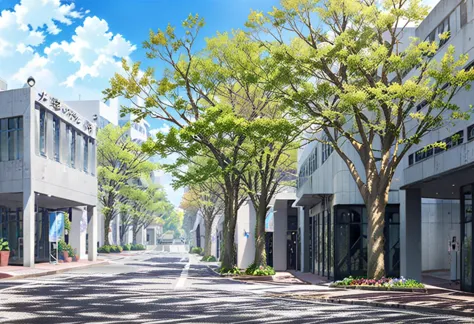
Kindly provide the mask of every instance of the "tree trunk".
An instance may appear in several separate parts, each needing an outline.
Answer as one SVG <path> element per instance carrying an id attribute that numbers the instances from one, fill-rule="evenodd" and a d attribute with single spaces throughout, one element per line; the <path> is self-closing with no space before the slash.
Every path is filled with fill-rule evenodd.
<path id="1" fill-rule="evenodd" d="M 260 198 L 260 202 L 257 210 L 256 211 L 256 216 L 255 239 L 255 252 L 254 263 L 257 267 L 261 266 L 266 267 L 267 265 L 267 259 L 265 245 L 265 222 L 267 207 L 265 203 Z"/>
<path id="2" fill-rule="evenodd" d="M 376 195 L 372 197 L 367 201 L 368 221 L 368 243 L 367 254 L 368 252 L 367 261 L 367 277 L 370 278 L 379 279 L 386 275 L 385 266 L 385 235 L 384 231 L 385 225 L 385 209 L 387 204 L 388 198 L 383 195 Z"/>
<path id="3" fill-rule="evenodd" d="M 138 225 L 134 224 L 132 230 L 132 236 L 133 234 L 132 240 L 133 244 L 137 244 L 137 235 L 138 231 L 137 226 Z"/>
<path id="4" fill-rule="evenodd" d="M 232 189 L 230 192 L 225 192 L 226 195 L 224 211 L 223 241 L 223 249 L 221 257 L 221 268 L 225 270 L 230 270 L 235 266 L 234 255 L 235 225 L 236 227 L 236 216 L 234 212 L 234 204 L 236 204 L 233 197 Z"/>
<path id="5" fill-rule="evenodd" d="M 110 245 L 109 236 L 109 231 L 111 220 L 111 219 L 110 215 L 104 215 L 104 245 Z"/>
<path id="6" fill-rule="evenodd" d="M 210 256 L 212 255 L 211 246 L 211 238 L 212 224 L 208 224 L 211 222 L 205 220 L 205 236 L 204 255 L 206 256 Z"/>

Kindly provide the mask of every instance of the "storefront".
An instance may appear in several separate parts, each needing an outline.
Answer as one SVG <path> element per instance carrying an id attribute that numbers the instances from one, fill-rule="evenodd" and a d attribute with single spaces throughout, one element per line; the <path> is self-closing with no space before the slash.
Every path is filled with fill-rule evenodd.
<path id="1" fill-rule="evenodd" d="M 323 206 L 321 211 L 310 218 L 309 229 L 310 229 L 309 248 L 310 271 L 318 275 L 338 280 L 348 276 L 366 276 L 367 272 L 367 211 L 363 205 L 335 205 L 332 213 Z M 385 263 L 388 276 L 398 277 L 400 273 L 400 218 L 398 205 L 390 205 L 386 207 L 385 244 Z"/>

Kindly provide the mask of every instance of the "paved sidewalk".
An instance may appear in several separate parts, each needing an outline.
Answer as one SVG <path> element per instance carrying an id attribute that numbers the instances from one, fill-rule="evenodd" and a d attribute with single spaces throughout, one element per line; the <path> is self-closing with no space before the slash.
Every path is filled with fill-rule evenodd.
<path id="1" fill-rule="evenodd" d="M 34 268 L 25 267 L 21 266 L 9 266 L 0 268 L 0 279 L 19 279 L 23 278 L 43 276 L 64 272 L 70 270 L 89 267 L 94 266 L 107 264 L 108 262 L 104 260 L 100 260 L 93 262 L 86 260 L 80 260 L 77 262 L 72 262 L 55 264 L 45 263 L 37 263 Z"/>
<path id="2" fill-rule="evenodd" d="M 468 293 L 426 285 L 427 293 L 402 292 L 388 291 L 374 291 L 353 289 L 333 288 L 328 287 L 329 283 L 325 280 L 314 275 L 310 276 L 303 273 L 295 272 L 291 272 L 295 277 L 306 282 L 315 282 L 313 291 L 302 291 L 287 293 L 282 293 L 272 294 L 272 296 L 283 298 L 293 298 L 306 300 L 325 301 L 335 303 L 339 303 L 357 305 L 368 305 L 384 307 L 419 310 L 429 312 L 468 316 L 472 317 L 474 323 L 474 294 Z"/>

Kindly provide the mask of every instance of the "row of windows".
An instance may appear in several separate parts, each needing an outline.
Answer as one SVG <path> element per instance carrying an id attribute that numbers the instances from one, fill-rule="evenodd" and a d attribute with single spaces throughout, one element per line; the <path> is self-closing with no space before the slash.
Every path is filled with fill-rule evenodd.
<path id="1" fill-rule="evenodd" d="M 14 117 L 12 118 L 8 118 L 0 119 L 0 161 L 6 161 L 19 160 L 23 158 L 23 117 Z"/>
<path id="2" fill-rule="evenodd" d="M 413 153 L 408 156 L 409 165 L 413 165 L 413 164 L 424 160 L 434 155 L 445 151 L 444 149 L 436 147 L 437 148 L 431 148 L 427 149 L 423 148 Z M 446 150 L 450 149 L 459 145 L 464 142 L 464 131 L 460 131 L 438 142 L 439 143 L 446 143 Z M 471 125 L 468 129 L 468 140 L 474 139 L 474 125 Z"/>
<path id="3" fill-rule="evenodd" d="M 416 106 L 416 110 L 418 111 L 422 109 L 423 108 L 428 105 L 428 104 L 427 100 L 424 100 Z M 464 69 L 465 71 L 469 71 L 474 68 L 474 61 L 471 61 Z M 447 83 L 442 86 L 441 90 L 444 90 L 450 85 Z"/>
<path id="4" fill-rule="evenodd" d="M 317 145 L 307 159 L 302 163 L 298 176 L 298 187 L 301 187 L 307 180 L 312 173 L 318 169 L 318 158 Z M 322 146 L 322 157 L 321 166 L 325 162 L 333 151 L 333 147 L 329 144 L 323 141 Z"/>
<path id="5" fill-rule="evenodd" d="M 89 146 L 94 150 L 94 140 L 86 135 L 78 131 L 68 123 L 65 123 L 57 116 L 49 112 L 43 108 L 39 108 L 39 153 L 43 156 L 48 156 L 58 162 L 67 164 L 69 167 L 82 169 L 86 174 L 90 171 L 93 176 L 95 172 L 95 161 L 92 161 L 90 169 L 89 166 Z M 52 121 L 52 124 L 50 129 L 53 138 L 49 139 L 48 132 L 48 121 Z M 52 141 L 52 152 L 48 152 L 47 145 L 48 141 Z M 64 123 L 66 134 L 62 134 L 61 127 L 61 123 Z M 77 158 L 82 158 L 82 162 L 80 166 L 76 165 Z M 61 145 L 63 140 L 67 140 L 63 147 L 63 153 L 62 155 Z"/>

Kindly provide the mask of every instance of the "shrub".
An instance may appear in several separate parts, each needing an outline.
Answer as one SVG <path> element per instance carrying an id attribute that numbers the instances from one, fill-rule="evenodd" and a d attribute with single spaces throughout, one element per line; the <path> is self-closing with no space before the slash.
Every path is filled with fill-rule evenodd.
<path id="1" fill-rule="evenodd" d="M 208 256 L 204 256 L 201 260 L 201 261 L 208 262 L 216 262 L 217 260 L 214 256 L 210 255 Z"/>
<path id="2" fill-rule="evenodd" d="M 203 253 L 203 249 L 200 247 L 194 247 L 191 249 L 191 253 L 195 254 L 199 254 Z"/>
<path id="3" fill-rule="evenodd" d="M 273 275 L 275 274 L 275 270 L 270 266 L 261 266 L 257 267 L 255 264 L 251 264 L 245 271 L 245 274 L 249 275 L 260 276 L 266 276 Z"/>
<path id="4" fill-rule="evenodd" d="M 238 267 L 234 266 L 234 267 L 229 269 L 225 268 L 222 268 L 222 267 L 218 269 L 218 272 L 221 274 L 235 275 L 239 275 L 241 274 L 241 270 Z"/>
<path id="5" fill-rule="evenodd" d="M 110 253 L 111 251 L 111 246 L 109 245 L 105 245 L 101 247 L 98 250 L 99 253 Z"/>
<path id="6" fill-rule="evenodd" d="M 128 251 L 132 250 L 131 249 L 131 244 L 125 244 L 123 245 L 122 246 L 123 250 Z"/>
<path id="7" fill-rule="evenodd" d="M 133 251 L 140 250 L 144 250 L 147 248 L 142 244 L 132 244 L 131 246 L 131 250 L 135 250 Z"/>

